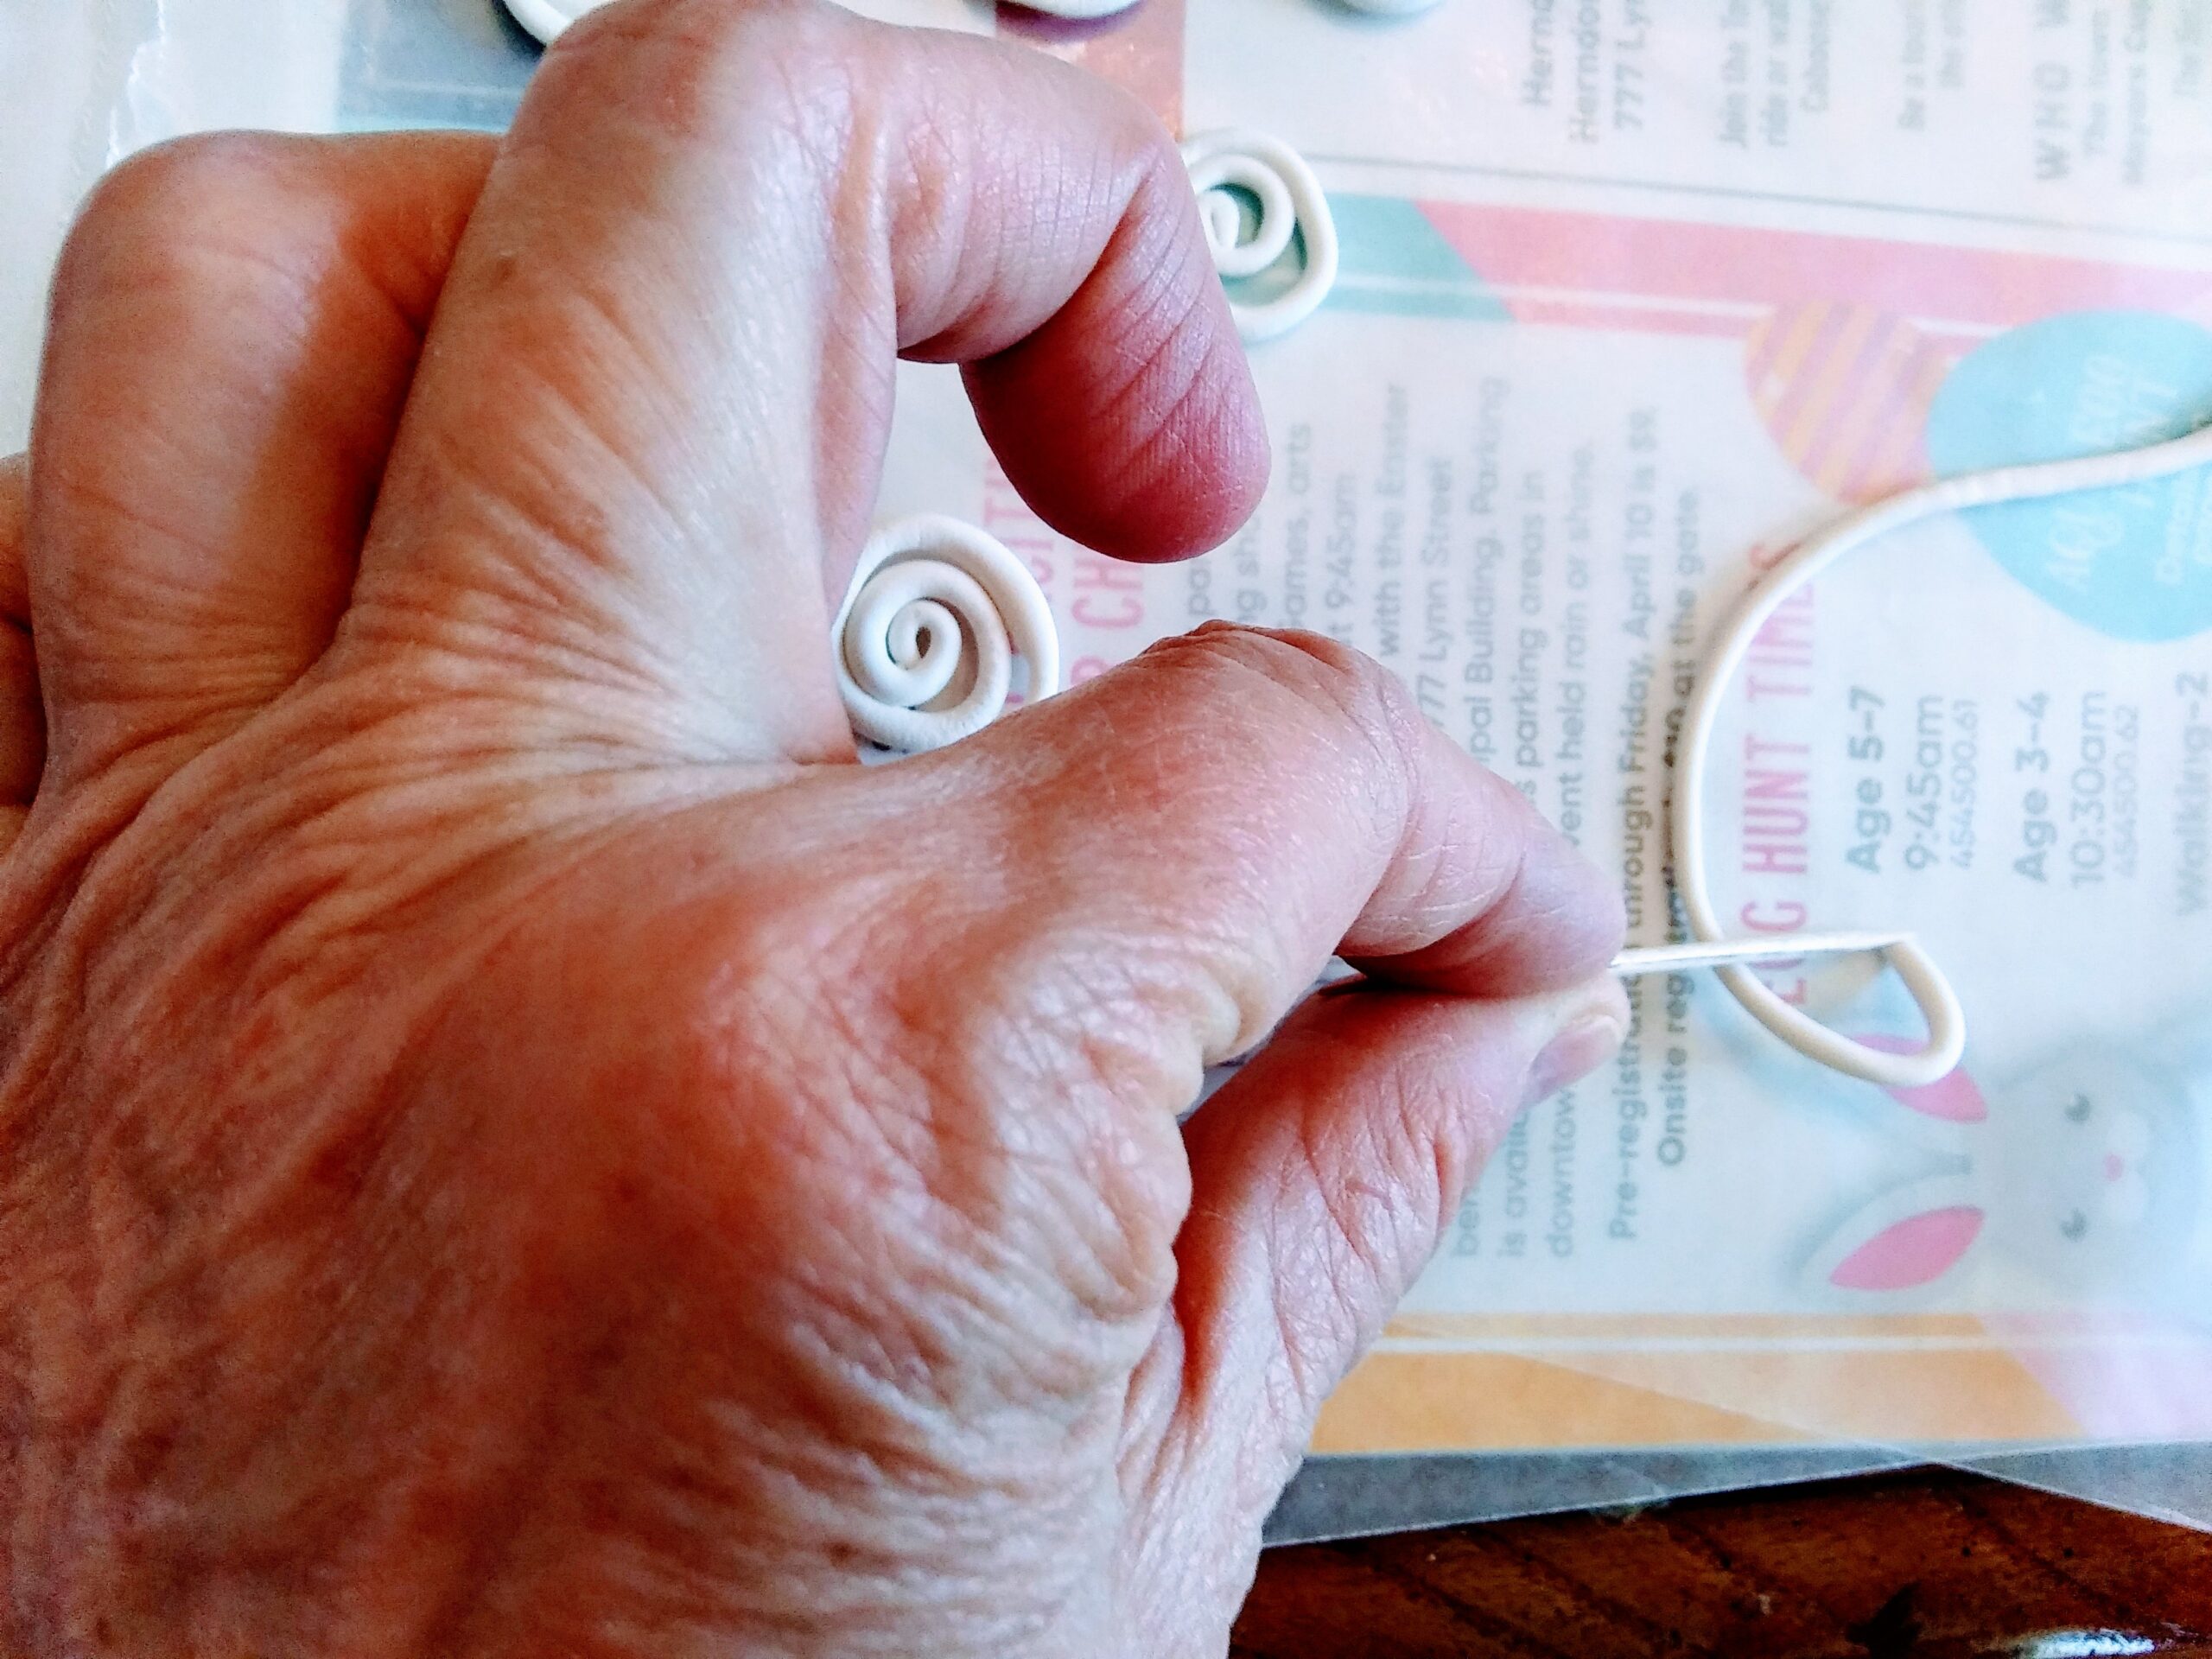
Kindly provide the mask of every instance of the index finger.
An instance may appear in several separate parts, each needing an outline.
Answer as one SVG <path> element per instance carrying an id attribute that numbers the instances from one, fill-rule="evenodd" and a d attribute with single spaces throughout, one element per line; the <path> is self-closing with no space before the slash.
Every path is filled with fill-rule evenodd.
<path id="1" fill-rule="evenodd" d="M 995 848 L 1001 879 L 947 888 L 938 905 L 971 907 L 975 924 L 1041 942 L 1033 963 L 1108 973 L 1151 1003 L 1179 1001 L 1209 1062 L 1249 1047 L 1305 993 L 1332 953 L 1395 983 L 1484 997 L 1515 997 L 1573 986 L 1604 972 L 1624 932 L 1621 893 L 1513 787 L 1472 760 L 1421 715 L 1403 684 L 1370 658 L 1323 638 L 1211 625 L 953 747 L 899 768 L 937 788 L 959 777 L 968 810 L 941 810 L 946 835 Z"/>
<path id="2" fill-rule="evenodd" d="M 898 355 L 961 361 L 1009 478 L 1062 527 L 1110 553 L 1163 557 L 1211 546 L 1242 521 L 1264 479 L 1266 444 L 1246 367 L 1176 151 L 1154 118 L 1108 85 L 1031 50 L 951 34 L 885 28 L 815 0 L 633 0 L 594 13 L 548 55 L 493 170 L 442 298 L 354 591 L 353 639 L 434 645 L 575 712 L 588 738 L 645 740 L 694 759 L 851 760 L 852 746 L 825 642 L 874 499 Z"/>

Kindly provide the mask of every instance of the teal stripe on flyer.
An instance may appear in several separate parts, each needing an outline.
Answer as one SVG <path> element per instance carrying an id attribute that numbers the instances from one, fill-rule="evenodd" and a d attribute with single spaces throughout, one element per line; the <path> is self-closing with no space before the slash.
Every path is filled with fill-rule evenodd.
<path id="1" fill-rule="evenodd" d="M 1347 194 L 1330 198 L 1340 245 L 1338 281 L 1327 302 L 1332 308 L 1358 312 L 1474 320 L 1510 321 L 1510 310 L 1429 222 L 1416 203 L 1397 197 Z"/>

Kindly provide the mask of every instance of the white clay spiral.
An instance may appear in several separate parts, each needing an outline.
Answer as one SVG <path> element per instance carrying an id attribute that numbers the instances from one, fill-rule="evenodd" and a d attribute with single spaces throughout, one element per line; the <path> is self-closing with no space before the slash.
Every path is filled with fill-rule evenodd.
<path id="1" fill-rule="evenodd" d="M 1270 137 L 1242 130 L 1226 130 L 1193 136 L 1180 146 L 1215 268 L 1225 280 L 1251 276 L 1268 269 L 1290 249 L 1294 233 L 1302 247 L 1302 270 L 1288 288 L 1266 301 L 1247 302 L 1232 296 L 1230 303 L 1241 337 L 1249 343 L 1274 338 L 1299 325 L 1319 307 L 1336 281 L 1339 245 L 1326 195 L 1310 168 L 1294 149 Z M 1240 192 L 1258 204 L 1257 219 L 1247 229 Z"/>
<path id="2" fill-rule="evenodd" d="M 900 521 L 878 532 L 864 548 L 833 628 L 838 685 L 855 733 L 884 747 L 913 753 L 938 748 L 977 732 L 1003 711 L 1012 688 L 1012 658 L 1018 653 L 1028 664 L 1027 700 L 1039 701 L 1060 689 L 1057 627 L 1044 594 L 1027 568 L 997 540 L 975 526 L 938 514 Z"/>

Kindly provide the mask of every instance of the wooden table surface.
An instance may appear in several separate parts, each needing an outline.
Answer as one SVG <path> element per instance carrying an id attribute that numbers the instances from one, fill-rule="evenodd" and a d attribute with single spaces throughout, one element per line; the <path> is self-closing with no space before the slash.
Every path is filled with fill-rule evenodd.
<path id="1" fill-rule="evenodd" d="M 1233 1640 L 1236 1659 L 1396 1659 L 1407 1656 L 1512 1656 L 1514 1659 L 1641 1659 L 1641 1656 L 1715 1654 L 1755 1659 L 2082 1659 L 2113 1653 L 2212 1656 L 2212 1536 L 1948 1471 L 1916 1471 L 1859 1480 L 1692 1500 L 1628 1514 L 1554 1516 L 1268 1552 Z"/>

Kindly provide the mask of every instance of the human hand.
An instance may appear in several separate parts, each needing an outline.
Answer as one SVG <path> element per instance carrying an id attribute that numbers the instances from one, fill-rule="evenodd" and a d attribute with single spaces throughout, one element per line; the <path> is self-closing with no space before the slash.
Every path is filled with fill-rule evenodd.
<path id="1" fill-rule="evenodd" d="M 1376 1332 L 1512 1114 L 1607 1051 L 1624 1015 L 1602 969 L 1619 930 L 1608 885 L 1358 655 L 1313 639 L 1211 628 L 934 755 L 859 769 L 830 672 L 827 624 L 868 518 L 897 354 L 957 360 L 1007 475 L 1064 531 L 1123 556 L 1171 557 L 1216 543 L 1248 513 L 1266 467 L 1251 389 L 1173 151 L 1148 118 L 1073 71 L 986 41 L 890 32 L 821 7 L 673 0 L 601 12 L 549 56 L 510 137 L 216 138 L 148 155 L 102 187 L 62 263 L 29 469 L 0 474 L 0 604 L 10 615 L 0 785 L 14 791 L 0 875 L 1 1630 L 11 1652 L 1218 1653 L 1270 1506 L 1329 1388 Z M 1203 1065 L 1256 1042 L 1341 947 L 1371 978 L 1313 1001 L 1185 1128 Z"/>

